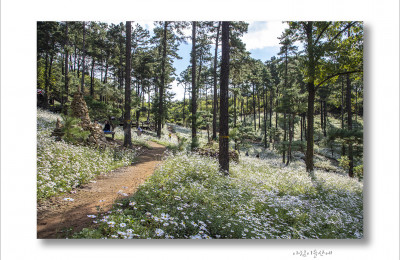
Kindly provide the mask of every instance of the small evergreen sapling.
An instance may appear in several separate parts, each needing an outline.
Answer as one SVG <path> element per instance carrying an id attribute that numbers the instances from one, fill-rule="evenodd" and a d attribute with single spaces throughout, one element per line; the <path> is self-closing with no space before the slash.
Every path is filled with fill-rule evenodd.
<path id="1" fill-rule="evenodd" d="M 63 125 L 61 129 L 64 134 L 62 138 L 63 138 L 63 140 L 67 142 L 76 144 L 77 143 L 82 142 L 87 139 L 90 133 L 89 131 L 84 131 L 80 125 L 79 127 L 79 123 L 82 121 L 78 118 L 75 118 L 71 116 L 65 115 L 61 115 L 63 120 Z"/>

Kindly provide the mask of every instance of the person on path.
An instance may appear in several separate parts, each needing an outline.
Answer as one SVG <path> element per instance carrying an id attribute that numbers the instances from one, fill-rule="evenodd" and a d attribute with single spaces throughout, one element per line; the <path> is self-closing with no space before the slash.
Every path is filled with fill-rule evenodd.
<path id="1" fill-rule="evenodd" d="M 106 119 L 105 124 L 105 125 L 103 129 L 104 132 L 110 132 L 111 131 L 111 127 L 108 121 Z"/>

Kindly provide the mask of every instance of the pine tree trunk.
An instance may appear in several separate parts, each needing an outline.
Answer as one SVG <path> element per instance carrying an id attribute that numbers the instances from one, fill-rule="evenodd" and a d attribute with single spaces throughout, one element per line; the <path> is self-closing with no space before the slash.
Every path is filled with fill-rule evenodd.
<path id="1" fill-rule="evenodd" d="M 139 127 L 140 112 L 141 108 L 139 107 L 136 111 L 136 127 Z M 141 97 L 143 95 L 141 95 L 143 91 L 141 93 L 140 91 L 139 80 L 137 83 L 137 92 L 136 92 L 139 99 L 139 103 L 140 105 Z M 143 84 L 142 81 L 141 84 Z"/>
<path id="2" fill-rule="evenodd" d="M 214 89 L 213 93 L 214 97 L 213 102 L 213 118 L 212 129 L 213 127 L 212 139 L 214 140 L 216 139 L 217 123 L 217 98 L 217 61 L 218 45 L 220 28 L 221 22 L 218 22 L 217 33 L 215 46 L 214 63 L 213 75 L 214 77 Z"/>
<path id="3" fill-rule="evenodd" d="M 241 100 L 241 104 L 240 113 L 241 121 L 243 121 L 243 109 L 244 101 L 242 96 Z"/>
<path id="4" fill-rule="evenodd" d="M 65 34 L 65 44 L 64 48 L 65 52 L 65 62 L 64 67 L 65 65 L 64 74 L 64 83 L 65 81 L 64 90 L 64 94 L 62 106 L 63 105 L 68 102 L 68 97 L 69 93 L 68 92 L 69 86 L 68 67 L 68 56 L 69 58 L 68 49 L 68 22 L 64 22 L 66 23 Z M 65 115 L 67 111 L 68 110 L 64 110 Z"/>
<path id="5" fill-rule="evenodd" d="M 346 97 L 347 117 L 348 129 L 350 132 L 352 129 L 352 119 L 351 100 L 351 83 L 349 74 L 347 74 L 346 78 L 347 82 Z M 349 177 L 353 177 L 354 176 L 353 169 L 354 164 L 353 157 L 353 149 L 352 144 L 353 143 L 349 142 L 348 147 L 348 157 L 350 162 L 349 165 Z"/>
<path id="6" fill-rule="evenodd" d="M 303 118 L 301 115 L 300 120 L 300 131 L 301 129 L 300 136 L 300 140 L 303 141 Z"/>
<path id="7" fill-rule="evenodd" d="M 192 23 L 192 77 L 192 141 L 191 148 L 193 149 L 197 147 L 197 99 L 196 78 L 196 23 L 194 20 Z"/>
<path id="8" fill-rule="evenodd" d="M 286 112 L 284 112 L 284 123 L 283 121 L 284 127 L 284 132 L 282 149 L 283 151 L 282 158 L 284 164 L 285 162 L 286 146 L 285 141 L 286 143 L 287 137 L 286 139 L 287 133 Z"/>
<path id="9" fill-rule="evenodd" d="M 236 128 L 237 124 L 237 117 L 236 104 L 237 94 L 235 90 L 234 92 L 234 128 Z"/>
<path id="10" fill-rule="evenodd" d="M 272 130 L 271 132 L 272 126 L 272 113 L 273 97 L 273 91 L 271 88 L 270 93 L 270 100 L 269 117 L 269 128 L 270 132 L 269 135 L 270 139 L 269 142 L 272 143 Z"/>
<path id="11" fill-rule="evenodd" d="M 90 89 L 90 96 L 93 97 L 94 97 L 94 72 L 95 60 L 96 59 L 92 58 L 91 76 Z"/>
<path id="12" fill-rule="evenodd" d="M 131 125 L 132 127 L 131 120 L 131 88 L 130 84 L 131 80 L 130 76 L 131 72 L 131 22 L 127 20 L 126 25 L 126 71 L 125 76 L 126 74 L 125 95 L 125 102 L 124 125 L 124 146 L 127 147 L 131 147 L 132 145 L 131 132 Z"/>
<path id="13" fill-rule="evenodd" d="M 184 88 L 184 92 L 183 107 L 182 111 L 183 123 L 182 121 L 183 125 L 184 127 L 185 125 L 185 109 L 186 103 L 184 102 L 186 102 L 185 98 L 186 94 L 186 84 L 185 82 Z"/>
<path id="14" fill-rule="evenodd" d="M 341 110 L 341 127 L 343 130 L 345 126 L 344 125 L 344 77 L 343 75 L 341 78 Z M 344 156 L 346 153 L 345 145 L 346 144 L 342 143 L 342 151 L 341 155 Z"/>
<path id="15" fill-rule="evenodd" d="M 55 55 L 51 54 L 50 59 L 49 69 L 48 74 L 48 90 L 50 94 L 51 92 L 53 96 L 53 90 L 51 82 L 52 71 L 52 67 L 54 56 Z M 54 96 L 49 97 L 50 95 L 48 96 L 50 99 L 50 103 L 54 105 Z"/>
<path id="16" fill-rule="evenodd" d="M 219 162 L 220 168 L 224 173 L 225 175 L 229 175 L 229 129 L 228 120 L 229 116 L 228 109 L 228 98 L 229 76 L 229 49 L 230 51 L 229 42 L 229 22 L 222 22 L 222 57 L 221 66 L 220 89 L 220 117 L 219 154 Z"/>
<path id="17" fill-rule="evenodd" d="M 278 112 L 276 109 L 275 116 L 276 114 L 275 123 L 275 128 L 277 131 L 278 127 Z M 279 104 L 278 100 L 276 100 L 276 108 L 278 108 Z"/>
<path id="18" fill-rule="evenodd" d="M 357 123 L 358 107 L 358 87 L 356 87 L 355 92 L 356 90 L 355 97 L 355 122 Z"/>
<path id="19" fill-rule="evenodd" d="M 258 120 L 259 124 L 259 130 L 261 127 L 261 115 L 260 100 L 260 95 L 257 95 L 258 107 L 258 116 L 259 122 Z"/>
<path id="20" fill-rule="evenodd" d="M 77 44 L 76 46 L 77 38 L 75 34 L 74 52 L 74 58 L 73 69 L 74 73 L 76 71 L 77 61 Z M 79 68 L 78 66 L 78 70 L 79 72 Z M 79 66 L 79 61 L 78 64 Z M 78 77 L 79 79 L 79 76 Z"/>
<path id="21" fill-rule="evenodd" d="M 161 139 L 161 134 L 164 109 L 163 106 L 164 93 L 165 81 L 166 62 L 167 54 L 167 33 L 168 23 L 166 20 L 164 23 L 163 36 L 162 45 L 163 49 L 162 52 L 161 73 L 161 81 L 159 91 L 159 103 L 157 127 L 157 137 Z"/>
<path id="22" fill-rule="evenodd" d="M 46 109 L 48 106 L 48 95 L 49 87 L 48 70 L 48 54 L 46 51 L 45 60 L 44 78 L 45 82 L 44 89 L 44 97 L 45 101 L 44 106 Z"/>
<path id="23" fill-rule="evenodd" d="M 107 83 L 108 68 L 109 64 L 108 66 L 108 63 L 106 59 L 106 63 L 104 77 L 104 83 L 103 81 L 104 84 Z"/>
<path id="24" fill-rule="evenodd" d="M 313 129 L 314 121 L 314 109 L 315 91 L 314 84 L 309 82 L 308 85 L 308 99 L 307 120 L 307 130 L 306 134 L 307 138 L 306 162 L 306 168 L 307 172 L 312 172 L 314 168 L 313 169 L 314 164 L 313 166 L 314 142 L 314 127 Z"/>
<path id="25" fill-rule="evenodd" d="M 320 122 L 321 130 L 323 130 L 323 121 L 324 123 L 323 115 L 324 117 L 323 108 L 323 101 L 321 98 L 320 103 L 320 118 L 321 116 Z"/>
<path id="26" fill-rule="evenodd" d="M 291 160 L 291 150 L 292 146 L 293 130 L 292 132 L 293 124 L 293 115 L 289 114 L 288 124 L 289 140 L 287 156 L 286 166 L 287 164 L 288 166 Z"/>
<path id="27" fill-rule="evenodd" d="M 327 104 L 325 99 L 324 104 L 324 122 L 323 126 L 324 124 L 323 130 L 324 128 L 324 137 L 327 137 L 326 125 L 327 119 Z"/>
<path id="28" fill-rule="evenodd" d="M 254 127 L 255 132 L 256 130 L 256 109 L 255 94 L 255 85 L 253 82 L 253 94 L 252 92 L 253 100 L 253 113 Z"/>
<path id="29" fill-rule="evenodd" d="M 81 84 L 81 88 L 78 88 L 78 92 L 82 92 L 84 95 L 84 86 L 85 70 L 85 38 L 85 22 L 83 22 L 83 41 L 82 56 L 83 54 L 82 61 L 82 73 Z"/>
<path id="30" fill-rule="evenodd" d="M 269 147 L 267 145 L 267 109 L 268 111 L 267 107 L 268 99 L 267 93 L 269 92 L 265 91 L 265 99 L 263 94 L 264 112 L 264 146 L 265 148 Z"/>
<path id="31" fill-rule="evenodd" d="M 315 92 L 315 84 L 314 86 L 315 78 L 315 61 L 313 39 L 312 33 L 313 27 L 313 22 L 307 22 L 306 25 L 307 47 L 308 64 L 307 68 L 309 79 L 307 84 L 308 96 L 307 119 L 307 130 L 306 134 L 307 138 L 306 163 L 306 171 L 313 174 L 314 167 L 313 169 L 314 140 L 314 114 Z"/>

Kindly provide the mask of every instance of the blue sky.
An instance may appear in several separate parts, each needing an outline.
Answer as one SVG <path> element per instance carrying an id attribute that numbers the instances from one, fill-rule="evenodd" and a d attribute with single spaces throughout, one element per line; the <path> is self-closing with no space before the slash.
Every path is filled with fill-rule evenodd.
<path id="1" fill-rule="evenodd" d="M 264 62 L 274 56 L 276 56 L 279 51 L 279 40 L 277 39 L 282 33 L 285 28 L 288 26 L 279 21 L 273 21 L 269 22 L 261 21 L 248 22 L 249 24 L 248 33 L 241 38 L 246 45 L 246 49 L 251 53 L 251 57 L 258 59 Z M 174 66 L 176 69 L 176 74 L 178 75 L 189 66 L 190 60 L 191 42 L 186 43 L 182 43 L 177 54 L 183 58 L 180 60 L 174 60 Z M 174 99 L 179 100 L 183 99 L 183 86 L 178 86 L 176 81 L 172 83 L 172 91 L 176 94 Z M 143 26 L 151 31 L 154 27 L 153 22 L 138 22 Z M 191 29 L 189 28 L 185 30 L 185 34 L 189 36 L 191 35 Z"/>

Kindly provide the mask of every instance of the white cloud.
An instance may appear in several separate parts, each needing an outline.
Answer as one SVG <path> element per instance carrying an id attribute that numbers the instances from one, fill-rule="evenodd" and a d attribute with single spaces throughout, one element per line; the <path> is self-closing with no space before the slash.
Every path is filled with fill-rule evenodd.
<path id="1" fill-rule="evenodd" d="M 281 36 L 284 29 L 288 28 L 288 25 L 283 23 L 279 21 L 273 21 L 271 22 L 249 22 L 249 26 L 248 33 L 244 35 L 242 39 L 246 45 L 247 50 L 257 49 L 261 49 L 266 47 L 270 47 L 279 46 L 279 41 L 277 37 Z"/>
<path id="2" fill-rule="evenodd" d="M 183 100 L 184 91 L 184 87 L 182 85 L 178 85 L 178 82 L 175 80 L 171 83 L 172 87 L 171 85 L 171 89 L 170 91 L 174 93 L 175 93 L 175 95 L 173 99 L 174 100 Z"/>

